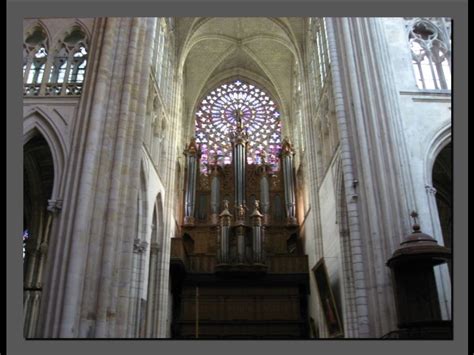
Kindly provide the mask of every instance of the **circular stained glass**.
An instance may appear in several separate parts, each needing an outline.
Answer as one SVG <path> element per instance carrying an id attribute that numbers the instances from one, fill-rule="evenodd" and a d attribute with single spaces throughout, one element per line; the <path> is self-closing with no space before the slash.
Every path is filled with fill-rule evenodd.
<path id="1" fill-rule="evenodd" d="M 234 81 L 223 84 L 209 93 L 201 102 L 196 111 L 196 141 L 200 145 L 202 153 L 201 160 L 201 170 L 205 171 L 209 163 L 230 164 L 232 157 L 231 133 L 236 130 L 239 118 L 248 136 L 248 143 L 247 160 L 248 164 L 260 163 L 261 152 L 265 153 L 265 160 L 272 165 L 275 170 L 278 166 L 278 154 L 281 147 L 281 130 L 280 113 L 275 102 L 271 98 L 265 90 L 242 80 L 234 80 Z"/>

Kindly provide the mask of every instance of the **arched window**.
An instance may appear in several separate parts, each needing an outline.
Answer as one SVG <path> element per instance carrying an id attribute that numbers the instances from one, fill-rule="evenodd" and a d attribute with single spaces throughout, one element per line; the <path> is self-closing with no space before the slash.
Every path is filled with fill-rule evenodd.
<path id="1" fill-rule="evenodd" d="M 272 165 L 274 169 L 278 169 L 278 154 L 281 147 L 281 128 L 280 113 L 275 102 L 265 90 L 243 80 L 239 79 L 224 83 L 207 94 L 196 109 L 196 125 L 195 129 L 196 141 L 200 145 L 202 153 L 201 160 L 201 171 L 206 172 L 209 163 L 215 160 L 219 165 L 231 164 L 232 149 L 229 135 L 237 128 L 236 111 L 242 112 L 242 121 L 249 138 L 249 142 L 247 154 L 247 160 L 248 164 L 258 163 L 262 152 L 266 152 L 266 161 Z"/>
<path id="2" fill-rule="evenodd" d="M 425 19 L 416 19 L 411 21 L 409 27 L 409 42 L 411 50 L 413 64 L 417 81 L 418 88 L 422 89 L 447 90 L 451 88 L 451 72 L 450 65 L 451 47 L 448 28 L 445 23 L 444 19 L 440 19 L 443 29 L 438 26 L 432 21 Z"/>
<path id="3" fill-rule="evenodd" d="M 30 96 L 35 96 L 39 95 L 41 84 L 43 81 L 45 71 L 48 58 L 48 50 L 47 35 L 43 28 L 36 26 L 27 34 L 24 43 L 24 52 L 23 69 L 25 89 L 24 90 L 24 94 Z"/>
<path id="4" fill-rule="evenodd" d="M 87 38 L 85 32 L 78 26 L 72 27 L 68 33 L 59 42 L 55 50 L 48 51 L 46 33 L 39 25 L 27 34 L 24 44 L 24 60 L 23 64 L 24 74 L 24 95 L 28 96 L 57 95 L 80 95 L 82 91 L 82 84 L 84 80 L 88 54 L 86 40 Z"/>
<path id="5" fill-rule="evenodd" d="M 80 95 L 82 90 L 82 84 L 84 80 L 88 53 L 86 43 L 86 35 L 80 27 L 74 26 L 64 38 L 57 51 L 55 56 L 50 75 L 48 87 L 46 91 L 46 95 Z M 53 85 L 55 84 L 62 84 L 60 85 Z"/>
<path id="6" fill-rule="evenodd" d="M 63 45 L 62 48 L 58 51 L 54 57 L 51 70 L 49 82 L 52 83 L 58 83 L 62 84 L 65 80 L 65 76 L 68 62 L 68 53 L 66 48 Z"/>

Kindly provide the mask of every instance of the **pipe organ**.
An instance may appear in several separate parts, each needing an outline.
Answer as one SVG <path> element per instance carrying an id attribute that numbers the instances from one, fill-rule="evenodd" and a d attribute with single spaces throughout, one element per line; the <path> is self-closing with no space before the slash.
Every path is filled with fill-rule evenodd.
<path id="1" fill-rule="evenodd" d="M 186 158 L 184 217 L 181 228 L 182 237 L 172 238 L 171 273 L 173 300 L 173 317 L 172 330 L 174 338 L 305 338 L 308 334 L 306 297 L 309 291 L 307 257 L 303 254 L 301 246 L 289 248 L 289 241 L 298 240 L 299 227 L 296 218 L 296 182 L 293 162 L 294 150 L 288 138 L 283 140 L 279 157 L 279 166 L 275 168 L 268 164 L 264 150 L 250 165 L 247 158 L 249 139 L 239 111 L 234 113 L 238 123 L 229 136 L 229 142 L 232 148 L 232 159 L 230 164 L 220 164 L 217 156 L 209 158 L 206 167 L 200 164 L 201 151 L 194 137 L 184 151 Z M 199 303 L 195 300 L 197 286 L 199 290 Z M 196 313 L 197 304 L 200 309 Z"/>

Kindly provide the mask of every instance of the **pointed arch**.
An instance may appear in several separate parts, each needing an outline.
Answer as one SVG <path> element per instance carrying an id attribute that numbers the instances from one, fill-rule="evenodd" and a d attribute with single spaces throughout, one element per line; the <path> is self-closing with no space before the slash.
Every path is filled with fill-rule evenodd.
<path id="1" fill-rule="evenodd" d="M 54 120 L 49 117 L 44 111 L 37 107 L 24 118 L 23 131 L 23 144 L 24 146 L 34 137 L 39 134 L 44 138 L 48 145 L 52 155 L 55 170 L 54 175 L 54 184 L 51 198 L 56 199 L 60 197 L 62 185 L 62 178 L 65 167 L 65 160 L 67 156 L 66 144 L 58 128 L 55 124 Z"/>
<path id="2" fill-rule="evenodd" d="M 23 195 L 24 201 L 23 235 L 24 249 L 24 276 L 23 280 L 24 296 L 24 337 L 29 338 L 38 336 L 38 326 L 40 309 L 43 296 L 43 285 L 45 277 L 45 267 L 48 253 L 51 230 L 53 222 L 53 214 L 59 206 L 52 201 L 53 191 L 53 186 L 57 185 L 55 179 L 55 168 L 51 148 L 42 134 L 36 131 L 24 145 L 24 191 Z"/>
<path id="3" fill-rule="evenodd" d="M 163 206 L 162 195 L 160 191 L 157 196 L 155 201 L 152 220 L 152 233 L 150 243 L 150 248 L 149 267 L 147 293 L 145 327 L 145 338 L 155 338 L 159 337 L 159 317 L 162 306 L 159 301 L 161 296 L 160 294 L 161 268 L 163 253 Z"/>
<path id="4" fill-rule="evenodd" d="M 442 128 L 440 128 L 437 132 L 432 138 L 429 143 L 425 153 L 424 164 L 425 164 L 424 175 L 425 184 L 431 186 L 432 186 L 432 174 L 433 168 L 435 161 L 439 154 L 451 141 L 451 131 L 452 129 L 451 122 L 447 122 Z"/>

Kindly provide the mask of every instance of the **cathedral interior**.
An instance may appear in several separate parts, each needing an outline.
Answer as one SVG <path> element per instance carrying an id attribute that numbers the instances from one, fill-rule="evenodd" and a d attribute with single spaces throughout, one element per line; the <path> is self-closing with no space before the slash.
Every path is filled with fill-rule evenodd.
<path id="1" fill-rule="evenodd" d="M 184 17 L 25 18 L 23 42 L 23 337 L 32 338 L 310 339 L 331 338 L 452 339 L 452 224 L 451 59 L 451 19 L 445 18 Z"/>

